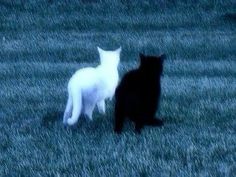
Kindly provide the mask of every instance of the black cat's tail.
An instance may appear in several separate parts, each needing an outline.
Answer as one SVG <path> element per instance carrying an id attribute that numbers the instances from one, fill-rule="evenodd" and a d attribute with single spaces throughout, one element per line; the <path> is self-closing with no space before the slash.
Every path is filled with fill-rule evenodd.
<path id="1" fill-rule="evenodd" d="M 150 119 L 149 118 L 146 122 L 146 125 L 153 126 L 163 126 L 164 124 L 164 122 L 162 120 L 154 118 Z"/>

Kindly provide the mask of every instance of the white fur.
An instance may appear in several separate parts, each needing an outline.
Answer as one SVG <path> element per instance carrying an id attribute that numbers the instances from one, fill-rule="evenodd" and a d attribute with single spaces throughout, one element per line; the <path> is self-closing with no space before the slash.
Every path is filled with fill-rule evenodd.
<path id="1" fill-rule="evenodd" d="M 100 49 L 102 48 L 97 47 L 100 56 L 100 60 L 101 64 L 95 68 L 91 67 L 84 68 L 79 70 L 73 75 L 69 81 L 68 86 L 68 98 L 66 108 L 64 113 L 63 122 L 64 124 L 73 125 L 77 122 L 81 113 L 82 113 L 88 116 L 91 121 L 92 119 L 92 114 L 96 104 L 100 113 L 105 113 L 105 99 L 108 98 L 111 100 L 115 92 L 116 87 L 118 83 L 119 77 L 117 68 L 120 60 L 120 56 L 121 48 L 114 51 L 107 51 Z"/>

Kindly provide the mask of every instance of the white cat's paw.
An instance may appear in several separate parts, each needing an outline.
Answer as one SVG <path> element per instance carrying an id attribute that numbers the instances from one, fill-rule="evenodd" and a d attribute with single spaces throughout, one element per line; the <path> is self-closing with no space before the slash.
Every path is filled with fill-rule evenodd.
<path id="1" fill-rule="evenodd" d="M 93 119 L 92 115 L 88 115 L 89 120 L 92 121 Z"/>
<path id="2" fill-rule="evenodd" d="M 104 100 L 97 103 L 99 113 L 104 114 L 105 114 L 105 101 Z"/>
<path id="3" fill-rule="evenodd" d="M 109 96 L 109 100 L 112 101 L 113 97 L 112 95 L 110 98 Z"/>
<path id="4" fill-rule="evenodd" d="M 101 110 L 101 113 L 104 114 L 106 113 L 105 108 L 104 106 L 104 109 Z"/>
<path id="5" fill-rule="evenodd" d="M 99 113 L 104 114 L 105 114 L 105 106 L 101 107 L 98 108 Z"/>

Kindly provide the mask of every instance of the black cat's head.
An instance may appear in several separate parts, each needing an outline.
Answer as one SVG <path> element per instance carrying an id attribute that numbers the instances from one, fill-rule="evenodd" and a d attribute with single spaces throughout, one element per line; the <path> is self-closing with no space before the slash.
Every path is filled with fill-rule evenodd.
<path id="1" fill-rule="evenodd" d="M 163 63 L 166 58 L 166 56 L 167 55 L 163 54 L 159 56 L 145 56 L 145 55 L 141 53 L 139 54 L 140 58 L 140 69 L 145 70 L 145 72 L 154 73 L 160 75 L 162 75 L 163 71 Z"/>

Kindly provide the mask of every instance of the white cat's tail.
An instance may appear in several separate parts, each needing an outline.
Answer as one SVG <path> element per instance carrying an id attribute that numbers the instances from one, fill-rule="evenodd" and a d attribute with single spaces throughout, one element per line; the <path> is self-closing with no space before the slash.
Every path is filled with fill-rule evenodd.
<path id="1" fill-rule="evenodd" d="M 77 88 L 75 89 L 76 88 L 72 88 L 68 90 L 69 92 L 68 104 L 67 104 L 69 108 L 68 108 L 69 110 L 71 103 L 72 105 L 72 113 L 71 117 L 66 119 L 66 123 L 71 126 L 72 125 L 74 125 L 78 121 L 82 108 L 82 90 Z"/>
<path id="2" fill-rule="evenodd" d="M 68 92 L 68 98 L 64 114 L 63 119 L 63 124 L 66 125 L 67 123 L 67 121 L 71 115 L 71 112 L 73 107 L 72 98 L 71 94 Z"/>

